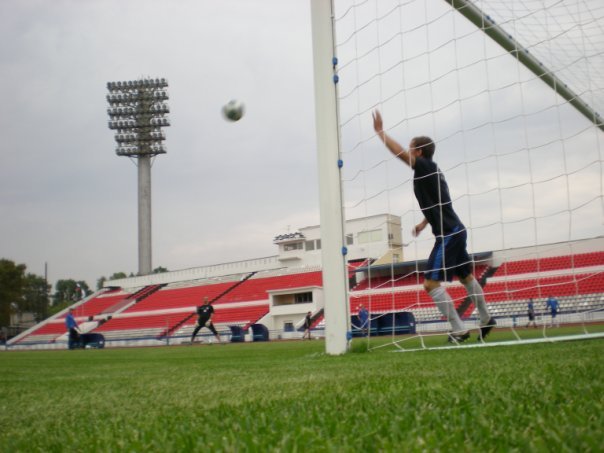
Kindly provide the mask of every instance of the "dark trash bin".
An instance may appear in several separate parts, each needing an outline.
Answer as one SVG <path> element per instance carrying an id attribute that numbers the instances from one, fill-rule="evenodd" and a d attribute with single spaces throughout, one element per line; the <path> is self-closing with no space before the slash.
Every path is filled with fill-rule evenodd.
<path id="1" fill-rule="evenodd" d="M 269 333 L 267 327 L 261 324 L 253 324 L 251 327 L 252 331 L 253 341 L 268 341 L 269 339 Z"/>
<path id="2" fill-rule="evenodd" d="M 245 340 L 245 332 L 241 326 L 236 326 L 232 325 L 234 326 L 229 326 L 229 327 L 231 331 L 231 342 L 244 342 Z"/>

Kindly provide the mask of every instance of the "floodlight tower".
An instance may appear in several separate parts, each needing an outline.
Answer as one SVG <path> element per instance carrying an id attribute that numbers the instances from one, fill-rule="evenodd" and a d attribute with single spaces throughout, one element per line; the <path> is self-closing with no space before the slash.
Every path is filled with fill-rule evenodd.
<path id="1" fill-rule="evenodd" d="M 166 149 L 164 144 L 165 134 L 161 128 L 171 125 L 166 115 L 169 113 L 167 88 L 168 84 L 165 78 L 144 78 L 139 80 L 129 81 L 108 82 L 107 86 L 109 93 L 107 94 L 109 122 L 109 128 L 116 131 L 115 138 L 117 144 L 116 155 L 130 157 L 138 165 L 138 219 L 139 245 L 138 249 L 139 261 L 139 275 L 149 275 L 152 271 L 151 214 L 151 171 L 152 159 L 159 154 L 166 154 Z"/>

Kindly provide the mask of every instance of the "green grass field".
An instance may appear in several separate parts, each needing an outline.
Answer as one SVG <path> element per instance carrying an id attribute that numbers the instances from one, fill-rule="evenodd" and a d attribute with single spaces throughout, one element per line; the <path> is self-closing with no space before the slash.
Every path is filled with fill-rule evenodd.
<path id="1" fill-rule="evenodd" d="M 300 341 L 182 347 L 0 353 L 0 450 L 8 452 L 29 451 L 175 451 L 564 451 L 604 451 L 604 340 L 592 340 L 499 347 L 395 353 L 391 347 L 333 357 L 324 354 L 324 341 Z M 366 340 L 354 340 L 353 351 L 365 350 Z"/>

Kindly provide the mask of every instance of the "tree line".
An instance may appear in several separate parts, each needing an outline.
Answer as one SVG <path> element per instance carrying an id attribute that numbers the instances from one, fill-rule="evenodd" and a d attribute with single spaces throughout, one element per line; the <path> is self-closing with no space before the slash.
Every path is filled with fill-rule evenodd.
<path id="1" fill-rule="evenodd" d="M 10 326 L 12 314 L 31 313 L 35 321 L 39 322 L 71 305 L 92 293 L 91 289 L 85 281 L 77 281 L 73 279 L 60 279 L 55 283 L 54 292 L 52 292 L 52 287 L 43 276 L 39 276 L 28 272 L 25 264 L 18 264 L 11 260 L 1 258 L 0 263 L 0 327 L 6 327 Z M 100 277 L 96 283 L 96 290 L 101 289 L 106 281 L 126 278 L 136 276 L 132 273 L 117 272 L 107 277 Z M 161 273 L 169 271 L 163 267 L 157 267 L 152 273 Z"/>

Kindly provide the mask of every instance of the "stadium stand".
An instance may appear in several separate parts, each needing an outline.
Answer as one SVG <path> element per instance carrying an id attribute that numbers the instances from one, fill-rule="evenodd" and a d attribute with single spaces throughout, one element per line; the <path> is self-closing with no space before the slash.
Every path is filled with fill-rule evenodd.
<path id="1" fill-rule="evenodd" d="M 544 300 L 550 295 L 554 295 L 559 299 L 561 313 L 582 301 L 590 301 L 589 306 L 598 306 L 601 300 L 596 296 L 604 291 L 604 252 L 593 252 L 582 254 L 550 257 L 539 259 L 509 261 L 496 268 L 492 268 L 484 264 L 476 265 L 475 274 L 484 286 L 485 296 L 495 316 L 515 316 L 526 313 L 526 304 L 531 297 L 536 301 Z M 416 273 L 400 276 L 378 276 L 365 279 L 352 289 L 350 296 L 350 313 L 357 313 L 360 303 L 364 304 L 371 312 L 376 314 L 397 311 L 413 311 L 418 322 L 442 321 L 442 316 L 422 287 L 423 277 Z M 466 296 L 465 288 L 458 283 L 452 283 L 447 288 L 457 307 Z M 467 316 L 476 316 L 475 309 L 472 305 L 463 315 Z"/>
<path id="2" fill-rule="evenodd" d="M 307 272 L 293 273 L 289 272 L 282 275 L 269 276 L 265 273 L 259 273 L 253 276 L 242 285 L 225 295 L 220 302 L 227 303 L 266 300 L 269 298 L 268 291 L 273 290 L 280 290 L 313 286 L 322 286 L 322 274 L 320 270 L 314 270 Z"/>
<path id="3" fill-rule="evenodd" d="M 522 260 L 507 262 L 498 267 L 495 277 L 523 274 L 530 274 L 561 270 L 567 270 L 593 266 L 600 266 L 604 265 L 604 252 L 593 252 L 583 254 L 560 256 L 537 259 Z"/>
<path id="4" fill-rule="evenodd" d="M 61 335 L 65 334 L 67 330 L 63 318 L 59 321 L 55 322 L 48 322 L 24 337 L 20 340 L 20 344 L 31 344 L 52 342 Z"/>
<path id="5" fill-rule="evenodd" d="M 322 273 L 319 267 L 283 268 L 165 284 L 151 285 L 127 289 L 113 288 L 102 290 L 85 301 L 74 306 L 77 322 L 93 319 L 90 332 L 103 334 L 108 342 L 120 340 L 189 338 L 197 320 L 195 309 L 207 295 L 215 307 L 214 322 L 221 335 L 228 334 L 231 326 L 244 331 L 271 315 L 271 292 L 322 287 Z M 528 299 L 533 298 L 538 313 L 545 313 L 545 299 L 552 294 L 560 301 L 560 313 L 581 313 L 604 309 L 604 252 L 587 253 L 532 259 L 507 260 L 498 267 L 491 267 L 485 260 L 475 266 L 475 274 L 484 288 L 487 301 L 494 316 L 500 318 L 521 319 L 525 315 Z M 413 263 L 403 264 L 398 275 L 384 275 L 367 273 L 369 260 L 360 260 L 348 267 L 350 282 L 356 282 L 357 274 L 365 272 L 364 277 L 349 291 L 350 314 L 355 316 L 362 302 L 376 319 L 386 314 L 406 311 L 411 312 L 418 324 L 427 323 L 442 324 L 442 316 L 422 286 L 424 276 L 414 270 Z M 50 344 L 65 336 L 64 313 L 38 325 L 18 340 L 19 345 Z M 466 298 L 466 290 L 457 280 L 446 286 L 457 306 Z M 324 329 L 324 315 L 321 306 L 313 311 L 313 329 Z M 465 315 L 476 318 L 474 307 L 470 306 Z"/>
<path id="6" fill-rule="evenodd" d="M 106 340 L 132 338 L 156 338 L 168 329 L 190 314 L 186 312 L 184 313 L 159 313 L 150 315 L 134 316 L 126 316 L 117 318 L 113 318 L 102 324 L 93 331 L 95 333 L 102 333 Z"/>

